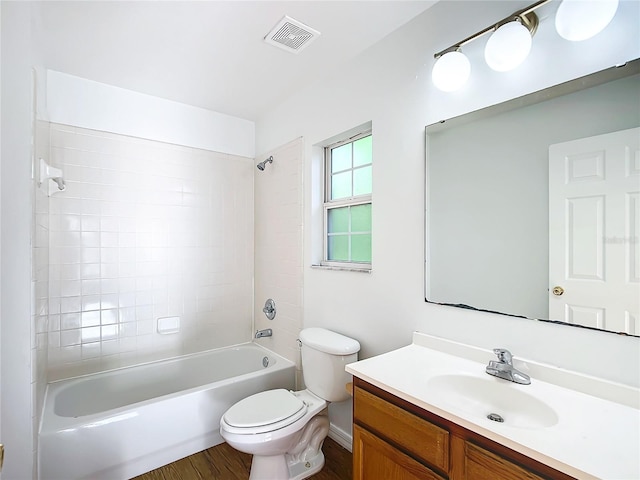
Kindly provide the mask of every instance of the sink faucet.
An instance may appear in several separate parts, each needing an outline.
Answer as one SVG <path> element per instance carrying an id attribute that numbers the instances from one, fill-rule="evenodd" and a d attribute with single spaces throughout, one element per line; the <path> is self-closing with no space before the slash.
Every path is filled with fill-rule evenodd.
<path id="1" fill-rule="evenodd" d="M 494 376 L 520 384 L 527 385 L 531 383 L 530 377 L 526 374 L 514 368 L 512 362 L 513 355 L 508 350 L 500 348 L 496 348 L 492 351 L 497 355 L 498 360 L 491 360 L 486 368 L 486 373 Z"/>
<path id="2" fill-rule="evenodd" d="M 268 328 L 270 329 L 258 330 L 257 330 L 255 334 L 255 338 L 269 337 L 272 336 L 272 329 Z"/>

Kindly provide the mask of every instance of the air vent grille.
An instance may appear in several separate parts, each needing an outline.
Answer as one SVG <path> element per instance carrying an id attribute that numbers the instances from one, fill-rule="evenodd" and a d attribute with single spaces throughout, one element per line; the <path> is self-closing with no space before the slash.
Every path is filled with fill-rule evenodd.
<path id="1" fill-rule="evenodd" d="M 287 16 L 285 16 L 272 30 L 263 40 L 268 43 L 293 53 L 298 53 L 309 45 L 321 33 L 304 24 Z"/>

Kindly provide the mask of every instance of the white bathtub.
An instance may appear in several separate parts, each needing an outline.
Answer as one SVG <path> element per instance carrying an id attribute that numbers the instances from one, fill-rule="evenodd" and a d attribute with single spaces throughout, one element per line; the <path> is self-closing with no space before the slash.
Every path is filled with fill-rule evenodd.
<path id="1" fill-rule="evenodd" d="M 50 383 L 47 388 L 38 442 L 39 458 L 39 478 L 43 480 L 101 479 L 108 480 L 127 479 L 223 442 L 219 432 L 220 417 L 232 404 L 249 395 L 272 388 L 295 389 L 295 364 L 254 343 L 240 345 L 132 367 Z"/>

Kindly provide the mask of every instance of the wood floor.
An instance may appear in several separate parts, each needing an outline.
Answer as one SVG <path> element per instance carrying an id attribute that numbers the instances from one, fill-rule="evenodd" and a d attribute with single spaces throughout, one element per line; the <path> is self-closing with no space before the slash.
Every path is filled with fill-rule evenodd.
<path id="1" fill-rule="evenodd" d="M 131 480 L 248 480 L 251 462 L 251 455 L 239 452 L 235 450 L 227 444 L 223 443 L 137 477 Z M 323 470 L 309 478 L 313 480 L 352 480 L 352 454 L 328 437 L 324 443 L 325 465 Z"/>

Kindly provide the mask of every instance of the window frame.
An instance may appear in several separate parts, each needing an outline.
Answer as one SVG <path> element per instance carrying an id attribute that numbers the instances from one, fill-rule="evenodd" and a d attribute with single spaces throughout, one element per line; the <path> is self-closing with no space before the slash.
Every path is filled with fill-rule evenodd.
<path id="1" fill-rule="evenodd" d="M 324 181 L 323 204 L 323 259 L 321 263 L 322 266 L 344 269 L 370 271 L 372 267 L 372 261 L 368 262 L 355 261 L 333 260 L 328 260 L 328 242 L 329 238 L 328 225 L 328 218 L 329 210 L 337 208 L 350 207 L 367 204 L 372 205 L 372 193 L 358 195 L 354 195 L 334 200 L 330 200 L 331 194 L 331 182 L 332 178 L 331 165 L 331 151 L 334 149 L 344 145 L 353 143 L 361 139 L 372 135 L 372 129 L 367 129 L 347 138 L 330 144 L 323 147 L 323 169 Z M 336 173 L 349 171 L 353 172 L 358 169 L 370 166 L 373 174 L 373 158 L 371 163 L 356 167 L 349 168 Z M 349 249 L 351 249 L 351 239 L 354 235 L 351 231 L 349 231 Z M 353 192 L 354 175 L 352 173 L 351 180 L 351 191 Z M 367 232 L 359 232 L 354 234 L 359 235 L 367 233 L 372 236 L 372 231 Z M 372 181 L 372 191 L 373 189 L 373 179 Z M 351 256 L 351 250 L 348 255 Z"/>

